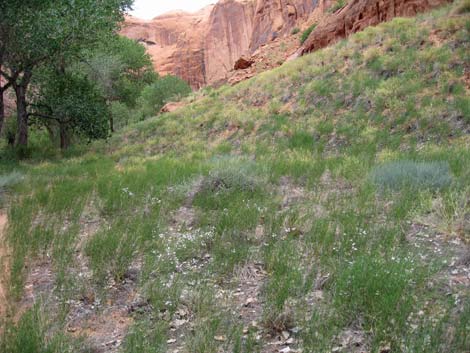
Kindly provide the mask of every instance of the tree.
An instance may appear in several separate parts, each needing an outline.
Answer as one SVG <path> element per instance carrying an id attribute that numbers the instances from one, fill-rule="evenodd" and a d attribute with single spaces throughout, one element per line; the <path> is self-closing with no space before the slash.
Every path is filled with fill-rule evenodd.
<path id="1" fill-rule="evenodd" d="M 129 107 L 135 107 L 137 99 L 144 87 L 154 82 L 158 76 L 154 70 L 150 57 L 146 52 L 145 47 L 129 38 L 117 36 L 108 37 L 95 49 L 88 52 L 84 60 L 83 71 L 87 73 L 91 80 L 97 83 L 108 103 L 111 104 L 118 101 L 125 104 Z M 113 117 L 111 113 L 110 118 L 111 131 L 114 131 L 114 126 Z"/>
<path id="2" fill-rule="evenodd" d="M 109 129 L 107 118 L 108 114 L 108 107 L 97 86 L 81 73 L 59 69 L 47 69 L 38 74 L 38 80 L 35 84 L 36 92 L 31 106 L 32 110 L 28 114 L 37 125 L 46 127 L 51 133 L 56 129 L 59 133 L 61 150 L 69 147 L 72 135 L 82 136 L 90 140 L 108 137 Z"/>
<path id="3" fill-rule="evenodd" d="M 2 35 L 0 48 L 2 51 L 0 73 L 14 89 L 17 102 L 17 117 L 18 131 L 16 143 L 21 146 L 26 146 L 28 141 L 28 126 L 29 118 L 27 102 L 28 89 L 35 71 L 40 66 L 55 61 L 59 58 L 71 58 L 85 48 L 90 47 L 102 38 L 104 34 L 115 31 L 119 23 L 123 18 L 123 14 L 130 6 L 133 0 L 103 0 L 99 1 L 91 0 L 2 0 L 0 4 Z"/>
<path id="4" fill-rule="evenodd" d="M 168 75 L 162 77 L 152 84 L 143 89 L 140 99 L 139 97 L 139 104 L 141 105 L 144 116 L 150 116 L 158 113 L 163 106 L 168 102 L 172 100 L 176 100 L 191 93 L 191 88 L 185 81 L 175 76 Z"/>

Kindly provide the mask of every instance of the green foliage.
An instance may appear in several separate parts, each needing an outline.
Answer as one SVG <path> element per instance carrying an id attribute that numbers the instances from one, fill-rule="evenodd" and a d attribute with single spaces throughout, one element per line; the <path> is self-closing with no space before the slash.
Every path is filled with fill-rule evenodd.
<path id="1" fill-rule="evenodd" d="M 27 95 L 30 82 L 36 75 L 36 70 L 42 66 L 54 65 L 58 61 L 62 63 L 79 55 L 81 51 L 94 45 L 105 36 L 114 32 L 118 27 L 118 23 L 122 21 L 124 13 L 132 4 L 132 0 L 108 0 L 97 3 L 91 0 L 61 1 L 52 0 L 42 1 L 32 0 L 22 4 L 12 0 L 7 0 L 1 2 L 0 9 L 2 16 L 0 23 L 1 43 L 0 69 L 11 85 L 16 85 L 18 130 L 16 143 L 26 149 L 28 142 L 29 118 Z"/>
<path id="2" fill-rule="evenodd" d="M 109 109 L 111 115 L 112 115 L 114 122 L 114 129 L 119 130 L 130 124 L 131 122 L 135 122 L 135 112 L 124 103 L 120 101 L 110 102 Z"/>
<path id="3" fill-rule="evenodd" d="M 303 31 L 300 40 L 300 44 L 304 44 L 304 43 L 308 38 L 315 28 L 316 28 L 317 24 L 314 24 L 310 26 L 305 30 Z"/>
<path id="4" fill-rule="evenodd" d="M 378 166 L 372 171 L 371 176 L 372 181 L 378 186 L 382 188 L 398 189 L 406 187 L 421 189 L 441 189 L 450 185 L 452 181 L 452 178 L 448 162 L 418 162 L 405 160 L 391 162 Z"/>
<path id="5" fill-rule="evenodd" d="M 96 48 L 90 49 L 85 53 L 86 57 L 86 64 L 81 64 L 81 70 L 87 73 L 91 80 L 97 83 L 107 101 L 118 101 L 125 104 L 129 107 L 135 107 L 138 98 L 145 86 L 154 83 L 158 76 L 154 71 L 152 62 L 143 45 L 133 40 L 120 36 L 110 36 L 103 39 Z"/>
<path id="6" fill-rule="evenodd" d="M 52 70 L 47 70 L 41 76 L 38 85 L 38 90 L 32 114 L 37 120 L 38 124 L 47 124 L 51 129 L 51 123 L 57 124 L 61 137 L 61 147 L 65 148 L 68 147 L 68 135 L 75 135 L 84 137 L 89 140 L 108 138 L 109 125 L 108 124 L 108 110 L 106 103 L 95 85 L 85 77 L 74 72 L 64 72 Z"/>
<path id="7" fill-rule="evenodd" d="M 300 28 L 296 27 L 292 29 L 291 34 L 294 35 L 300 32 Z"/>
<path id="8" fill-rule="evenodd" d="M 143 117 L 148 117 L 157 115 L 162 107 L 168 102 L 181 99 L 183 97 L 191 93 L 191 88 L 185 81 L 175 76 L 168 75 L 158 79 L 156 82 L 144 88 L 140 97 L 138 100 L 138 105 L 140 106 Z"/>

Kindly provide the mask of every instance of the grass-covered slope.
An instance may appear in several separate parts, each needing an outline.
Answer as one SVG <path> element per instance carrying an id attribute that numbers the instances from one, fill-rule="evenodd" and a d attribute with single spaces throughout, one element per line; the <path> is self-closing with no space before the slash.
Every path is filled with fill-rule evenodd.
<path id="1" fill-rule="evenodd" d="M 60 161 L 21 166 L 25 179 L 10 192 L 8 237 L 12 251 L 11 282 L 12 323 L 7 324 L 0 347 L 4 352 L 201 352 L 467 352 L 470 348 L 470 134 L 470 16 L 456 4 L 413 19 L 397 19 L 354 35 L 347 41 L 287 64 L 234 87 L 210 90 L 183 109 L 138 124 L 82 156 Z"/>

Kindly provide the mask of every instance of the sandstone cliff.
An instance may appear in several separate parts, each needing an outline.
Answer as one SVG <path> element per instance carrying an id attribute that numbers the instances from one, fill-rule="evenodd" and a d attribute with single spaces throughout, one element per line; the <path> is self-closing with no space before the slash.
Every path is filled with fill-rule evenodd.
<path id="1" fill-rule="evenodd" d="M 213 6 L 209 6 L 195 13 L 188 13 L 179 11 L 170 13 L 157 17 L 150 21 L 146 21 L 130 17 L 127 18 L 120 33 L 145 45 L 152 58 L 155 67 L 158 72 L 163 75 L 168 74 L 174 74 L 184 79 L 194 88 L 200 88 L 206 84 L 205 72 L 204 37 L 207 30 L 207 26 Z"/>
<path id="2" fill-rule="evenodd" d="M 318 5 L 318 1 L 314 0 L 221 0 L 217 4 L 209 6 L 199 12 L 190 14 L 183 12 L 172 13 L 159 16 L 150 21 L 143 21 L 131 17 L 127 18 L 122 30 L 123 35 L 141 42 L 146 46 L 153 59 L 156 70 L 162 74 L 172 73 L 181 77 L 191 84 L 192 88 L 199 88 L 208 84 L 213 84 L 227 79 L 227 75 L 233 68 L 236 61 L 242 56 L 251 56 L 259 48 L 277 38 L 290 35 L 293 28 L 301 26 L 309 17 L 312 12 Z"/>
<path id="3" fill-rule="evenodd" d="M 337 0 L 221 0 L 214 5 L 211 5 L 195 13 L 177 12 L 170 13 L 157 17 L 150 21 L 144 21 L 130 17 L 126 19 L 121 34 L 144 43 L 152 57 L 155 67 L 160 74 L 174 74 L 184 79 L 195 89 L 221 82 L 235 83 L 281 64 L 288 59 L 316 50 L 369 26 L 392 19 L 397 16 L 412 16 L 419 12 L 435 7 L 450 0 L 349 0 L 344 6 L 331 14 L 329 9 Z M 292 34 L 294 27 L 302 30 L 314 23 L 318 25 L 300 49 L 299 34 Z M 250 65 L 245 67 L 237 65 L 238 70 L 234 71 L 235 64 L 242 57 L 246 58 Z"/>

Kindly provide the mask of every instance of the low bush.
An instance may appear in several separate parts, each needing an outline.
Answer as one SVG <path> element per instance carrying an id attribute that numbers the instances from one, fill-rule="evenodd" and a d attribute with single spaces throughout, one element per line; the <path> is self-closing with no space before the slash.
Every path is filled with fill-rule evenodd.
<path id="1" fill-rule="evenodd" d="M 216 161 L 215 166 L 203 180 L 201 186 L 201 192 L 233 191 L 244 192 L 254 192 L 258 187 L 258 182 L 255 177 L 254 172 L 254 164 L 248 161 L 236 160 L 228 158 L 223 158 Z"/>
<path id="2" fill-rule="evenodd" d="M 372 181 L 380 188 L 397 189 L 408 187 L 415 189 L 440 189 L 450 185 L 452 181 L 452 178 L 448 162 L 420 162 L 405 160 L 391 162 L 375 167 L 371 174 Z"/>

